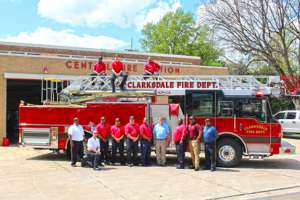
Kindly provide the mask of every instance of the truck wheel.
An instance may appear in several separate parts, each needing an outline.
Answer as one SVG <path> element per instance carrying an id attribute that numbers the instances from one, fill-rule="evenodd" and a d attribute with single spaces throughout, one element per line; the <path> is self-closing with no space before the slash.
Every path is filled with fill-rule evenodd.
<path id="1" fill-rule="evenodd" d="M 227 167 L 233 167 L 237 165 L 241 162 L 242 156 L 242 149 L 239 143 L 232 139 L 228 138 L 224 138 L 217 141 L 216 154 L 216 158 L 217 164 L 218 166 Z"/>

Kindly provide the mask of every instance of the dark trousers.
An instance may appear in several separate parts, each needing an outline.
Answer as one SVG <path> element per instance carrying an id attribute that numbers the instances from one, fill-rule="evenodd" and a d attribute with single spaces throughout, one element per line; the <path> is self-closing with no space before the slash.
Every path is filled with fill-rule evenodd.
<path id="1" fill-rule="evenodd" d="M 149 141 L 146 139 L 142 139 L 141 142 L 141 161 L 142 165 L 149 164 L 149 161 L 151 153 L 151 142 L 147 142 Z"/>
<path id="2" fill-rule="evenodd" d="M 112 145 L 112 157 L 111 161 L 114 165 L 115 164 L 116 158 L 117 149 L 119 149 L 120 158 L 120 162 L 121 164 L 125 164 L 124 155 L 124 142 L 123 138 L 118 144 L 113 138 Z"/>
<path id="3" fill-rule="evenodd" d="M 113 90 L 115 90 L 115 83 L 116 75 L 113 73 L 112 72 L 110 79 L 111 77 L 111 85 Z M 120 86 L 124 86 L 127 80 L 128 76 L 126 73 L 122 72 L 121 75 L 123 78 L 121 83 Z M 118 73 L 120 72 L 115 72 Z"/>
<path id="4" fill-rule="evenodd" d="M 216 143 L 215 141 L 213 142 L 205 143 L 205 153 L 206 167 L 209 168 L 215 168 L 216 162 Z"/>
<path id="5" fill-rule="evenodd" d="M 186 142 L 184 139 L 182 146 L 180 143 L 180 141 L 175 143 L 176 145 L 176 150 L 177 156 L 179 163 L 180 167 L 184 167 L 185 154 Z"/>
<path id="6" fill-rule="evenodd" d="M 86 154 L 86 160 L 85 164 L 86 164 L 91 167 L 97 167 L 99 164 L 100 156 L 101 155 L 92 151 L 87 151 Z"/>
<path id="7" fill-rule="evenodd" d="M 108 76 L 106 75 L 108 74 L 104 73 L 100 75 L 102 78 L 103 80 L 105 76 Z M 95 73 L 91 73 L 90 76 L 97 76 L 97 74 Z M 92 77 L 92 82 L 95 78 L 96 77 Z M 94 82 L 93 85 L 95 84 Z"/>
<path id="8" fill-rule="evenodd" d="M 74 144 L 72 148 L 72 154 L 73 160 L 72 164 L 76 164 L 77 160 L 77 154 L 78 154 L 80 159 L 83 159 L 83 141 L 73 141 L 73 145 Z"/>
<path id="9" fill-rule="evenodd" d="M 129 138 L 127 138 L 127 160 L 128 164 L 131 164 L 131 153 L 133 149 L 133 164 L 136 165 L 137 165 L 137 157 L 138 145 L 138 141 L 135 142 Z"/>
<path id="10" fill-rule="evenodd" d="M 148 73 L 146 72 L 142 75 L 147 77 L 144 77 L 145 81 L 148 77 L 147 76 L 152 76 L 153 75 L 158 76 L 160 75 L 156 72 L 153 72 L 152 75 L 148 74 L 150 73 Z"/>
<path id="11" fill-rule="evenodd" d="M 103 161 L 104 162 L 108 162 L 108 153 L 109 141 L 108 141 L 105 143 L 101 138 L 100 140 L 100 148 L 101 152 L 100 163 Z"/>

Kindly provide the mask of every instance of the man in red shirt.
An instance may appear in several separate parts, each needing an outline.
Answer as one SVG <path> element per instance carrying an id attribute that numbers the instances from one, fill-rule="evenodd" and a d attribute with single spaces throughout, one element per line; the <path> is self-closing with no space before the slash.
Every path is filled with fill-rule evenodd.
<path id="1" fill-rule="evenodd" d="M 98 137 L 100 141 L 101 155 L 102 155 L 100 159 L 99 165 L 102 166 L 104 166 L 101 163 L 104 157 L 104 164 L 109 165 L 110 163 L 108 161 L 108 148 L 109 144 L 108 140 L 109 138 L 110 128 L 106 123 L 106 118 L 104 117 L 101 118 L 101 123 L 98 124 L 96 128 L 97 134 L 98 132 Z"/>
<path id="2" fill-rule="evenodd" d="M 200 165 L 199 151 L 200 145 L 200 138 L 201 138 L 203 134 L 203 130 L 201 126 L 197 123 L 195 122 L 195 118 L 196 117 L 192 116 L 190 118 L 190 123 L 188 126 L 189 137 L 190 137 L 189 143 L 189 147 L 192 159 L 192 161 L 193 165 L 189 168 L 192 169 L 196 170 L 194 171 L 199 171 Z"/>
<path id="3" fill-rule="evenodd" d="M 124 141 L 123 139 L 125 135 L 125 131 L 123 126 L 121 125 L 120 124 L 120 119 L 118 118 L 116 118 L 115 123 L 115 125 L 111 127 L 111 129 L 110 134 L 113 139 L 112 144 L 112 157 L 111 162 L 113 166 L 115 165 L 117 149 L 119 149 L 120 157 L 120 161 L 121 165 L 125 165 L 124 154 Z"/>
<path id="4" fill-rule="evenodd" d="M 159 74 L 157 72 L 161 67 L 158 63 L 154 62 L 151 57 L 148 57 L 148 61 L 149 62 L 145 63 L 144 68 L 145 73 L 142 75 L 146 76 L 150 76 L 154 75 L 159 76 Z M 146 79 L 149 77 L 144 77 L 144 79 Z"/>
<path id="5" fill-rule="evenodd" d="M 142 166 L 143 166 L 147 167 L 148 165 L 151 166 L 151 165 L 149 162 L 150 157 L 151 153 L 151 139 L 152 131 L 150 125 L 148 125 L 148 119 L 146 118 L 144 118 L 143 123 L 140 127 L 141 141 L 141 160 Z"/>
<path id="6" fill-rule="evenodd" d="M 115 91 L 115 80 L 116 78 L 121 76 L 123 77 L 122 81 L 120 85 L 120 89 L 123 90 L 125 90 L 124 86 L 128 77 L 128 75 L 127 74 L 123 72 L 123 63 L 119 60 L 119 56 L 117 53 L 115 56 L 115 61 L 112 62 L 112 68 L 111 81 L 112 93 L 116 92 Z"/>
<path id="7" fill-rule="evenodd" d="M 106 75 L 105 70 L 106 72 L 106 65 L 103 61 L 102 63 L 102 58 L 103 60 L 102 56 L 100 56 L 97 63 L 96 62 L 93 69 L 94 73 L 91 73 L 90 76 L 101 76 L 102 78 L 103 79 Z M 92 80 L 96 79 L 94 78 L 96 77 L 92 77 Z M 105 84 L 103 83 L 105 82 L 101 82 L 101 85 Z M 94 83 L 93 84 L 94 86 Z"/>
<path id="8" fill-rule="evenodd" d="M 177 165 L 177 169 L 184 169 L 185 150 L 186 144 L 187 127 L 183 124 L 183 120 L 181 119 L 179 119 L 178 122 L 178 126 L 174 129 L 173 136 L 173 140 L 176 145 L 176 149 L 178 161 L 179 161 L 179 165 Z"/>
<path id="9" fill-rule="evenodd" d="M 138 144 L 139 134 L 139 126 L 135 123 L 135 119 L 134 116 L 132 116 L 130 117 L 130 121 L 125 127 L 125 134 L 127 137 L 127 158 L 128 166 L 131 167 L 131 153 L 133 149 L 133 164 L 134 166 L 138 166 L 137 159 Z"/>

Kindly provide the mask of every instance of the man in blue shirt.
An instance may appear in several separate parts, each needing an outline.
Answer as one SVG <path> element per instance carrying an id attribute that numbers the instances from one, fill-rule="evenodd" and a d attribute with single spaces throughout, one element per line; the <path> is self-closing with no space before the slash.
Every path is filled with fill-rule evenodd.
<path id="1" fill-rule="evenodd" d="M 219 135 L 215 127 L 211 125 L 211 121 L 210 119 L 206 119 L 205 122 L 205 126 L 203 130 L 203 136 L 205 144 L 205 151 L 206 167 L 203 168 L 203 170 L 209 170 L 214 171 L 217 169 L 215 168 L 216 162 L 216 141 L 219 137 Z"/>
<path id="2" fill-rule="evenodd" d="M 162 117 L 161 117 L 158 119 L 159 123 L 154 127 L 153 132 L 154 135 L 153 140 L 153 144 L 154 144 L 156 148 L 157 166 L 165 166 L 166 158 L 166 146 L 169 145 L 169 130 L 168 126 L 164 123 L 163 123 L 164 121 Z"/>

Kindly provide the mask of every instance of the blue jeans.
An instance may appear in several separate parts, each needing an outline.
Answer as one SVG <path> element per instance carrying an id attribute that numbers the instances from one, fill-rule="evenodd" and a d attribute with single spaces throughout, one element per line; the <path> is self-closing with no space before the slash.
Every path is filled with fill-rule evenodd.
<path id="1" fill-rule="evenodd" d="M 211 169 L 214 168 L 215 168 L 216 162 L 216 141 L 212 141 L 214 142 L 205 143 L 205 153 L 206 167 Z"/>
<path id="2" fill-rule="evenodd" d="M 102 81 L 103 80 L 106 75 L 106 73 L 104 73 L 100 75 L 102 77 Z M 97 76 L 97 74 L 95 73 L 91 73 L 90 76 Z M 92 77 L 92 82 L 95 78 L 96 77 Z M 95 85 L 95 83 L 91 84 L 94 85 Z M 104 82 L 102 82 L 102 83 L 103 83 Z"/>
<path id="3" fill-rule="evenodd" d="M 147 77 L 144 77 L 145 81 L 148 77 L 146 76 L 151 76 L 155 75 L 155 76 L 159 76 L 160 75 L 156 72 L 153 72 L 152 75 L 148 74 L 150 73 L 145 72 L 145 73 L 142 75 Z"/>
<path id="4" fill-rule="evenodd" d="M 112 72 L 110 79 L 111 77 L 111 86 L 114 91 L 115 89 L 115 79 L 117 78 L 115 74 L 113 73 Z M 122 72 L 121 75 L 123 77 L 122 82 L 121 81 L 120 87 L 124 86 L 127 80 L 128 76 L 126 73 Z M 115 72 L 118 73 L 120 72 Z"/>
<path id="5" fill-rule="evenodd" d="M 176 145 L 176 150 L 177 156 L 179 163 L 180 167 L 183 167 L 184 169 L 185 152 L 186 145 L 186 141 L 184 140 L 182 145 L 180 145 L 180 141 L 175 143 Z"/>
<path id="6" fill-rule="evenodd" d="M 142 139 L 141 142 L 141 161 L 142 165 L 150 164 L 149 163 L 149 161 L 151 153 L 151 142 L 147 142 L 149 141 L 146 139 Z"/>

